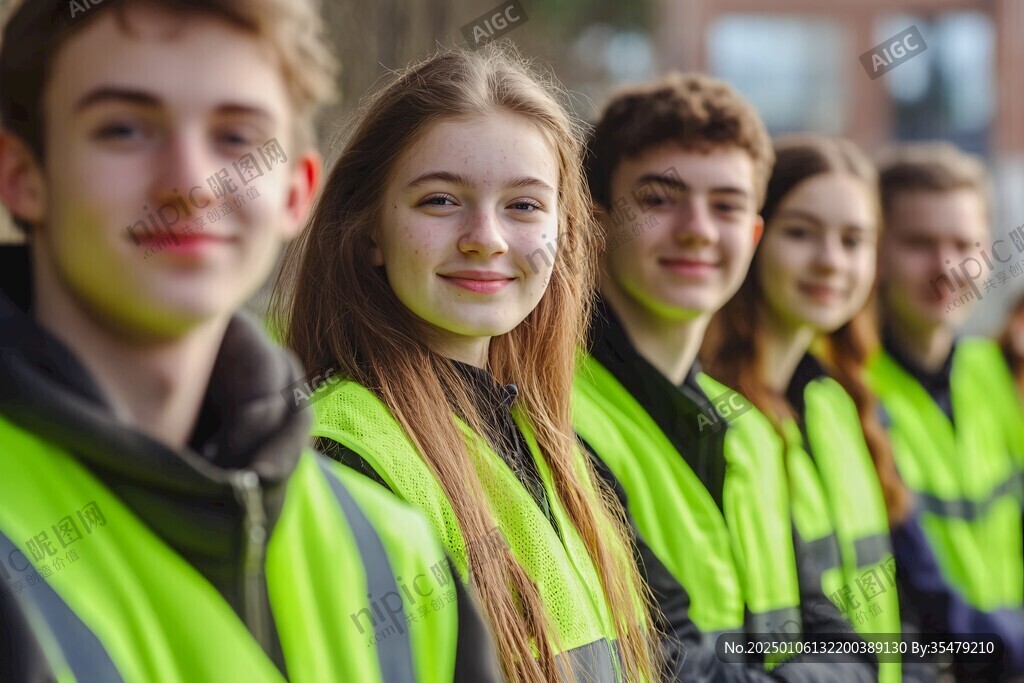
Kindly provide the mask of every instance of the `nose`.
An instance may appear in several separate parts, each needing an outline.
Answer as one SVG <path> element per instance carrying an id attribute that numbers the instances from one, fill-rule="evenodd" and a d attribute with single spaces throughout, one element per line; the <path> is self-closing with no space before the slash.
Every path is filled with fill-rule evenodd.
<path id="1" fill-rule="evenodd" d="M 944 273 L 947 268 L 956 268 L 961 260 L 961 254 L 954 245 L 948 244 L 939 244 L 934 251 L 934 261 L 932 265 L 933 272 L 938 273 Z"/>
<path id="2" fill-rule="evenodd" d="M 178 221 L 199 212 L 219 199 L 230 200 L 238 187 L 238 181 L 233 175 L 231 166 L 218 168 L 215 156 L 208 150 L 201 133 L 184 130 L 170 137 L 159 160 L 160 168 L 154 189 L 155 208 L 165 224 L 175 216 L 171 206 L 178 207 Z"/>
<path id="3" fill-rule="evenodd" d="M 682 243 L 711 244 L 718 241 L 718 230 L 711 213 L 707 198 L 695 194 L 680 202 L 678 206 L 675 235 L 678 242 Z"/>
<path id="4" fill-rule="evenodd" d="M 840 269 L 843 263 L 843 247 L 841 243 L 841 237 L 837 234 L 827 234 L 819 239 L 817 247 L 814 252 L 814 259 L 813 264 L 816 269 L 822 272 L 834 272 Z"/>
<path id="5" fill-rule="evenodd" d="M 474 210 L 470 211 L 463 226 L 463 231 L 458 244 L 461 253 L 485 257 L 501 254 L 508 251 L 508 245 L 502 232 L 500 219 L 495 213 L 493 209 L 482 206 Z"/>

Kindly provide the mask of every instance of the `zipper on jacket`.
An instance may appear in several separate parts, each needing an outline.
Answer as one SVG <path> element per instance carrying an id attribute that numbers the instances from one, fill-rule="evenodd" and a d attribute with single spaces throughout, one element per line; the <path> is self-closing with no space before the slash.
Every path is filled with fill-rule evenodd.
<path id="1" fill-rule="evenodd" d="M 258 476 L 252 470 L 240 470 L 232 475 L 231 481 L 236 497 L 244 510 L 243 533 L 243 562 L 241 584 L 244 623 L 265 652 L 270 652 L 270 635 L 267 622 L 268 607 L 263 584 L 264 573 L 263 569 L 267 532 L 267 523 Z"/>

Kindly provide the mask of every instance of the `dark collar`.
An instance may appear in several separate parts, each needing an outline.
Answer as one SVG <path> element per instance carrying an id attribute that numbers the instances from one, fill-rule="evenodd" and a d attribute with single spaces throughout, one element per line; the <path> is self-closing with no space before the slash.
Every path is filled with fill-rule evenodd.
<path id="1" fill-rule="evenodd" d="M 638 375 L 651 381 L 660 378 L 659 384 L 673 386 L 687 394 L 694 391 L 703 396 L 697 378 L 702 369 L 699 361 L 695 360 L 681 383 L 675 385 L 639 353 L 629 337 L 620 319 L 607 302 L 599 297 L 595 299 L 594 313 L 590 330 L 590 353 L 596 359 L 623 383 L 623 379 Z"/>
<path id="2" fill-rule="evenodd" d="M 949 390 L 954 353 L 958 342 L 954 341 L 953 347 L 940 368 L 933 372 L 924 369 L 911 358 L 897 342 L 890 327 L 886 327 L 883 331 L 883 345 L 886 352 L 927 390 L 930 395 L 935 395 Z"/>
<path id="3" fill-rule="evenodd" d="M 785 392 L 786 399 L 802 422 L 805 411 L 805 403 L 804 394 L 806 386 L 816 379 L 829 376 L 826 370 L 820 361 L 808 352 L 802 358 L 795 369 L 794 374 Z"/>
<path id="4" fill-rule="evenodd" d="M 700 479 L 720 507 L 722 503 L 725 459 L 724 444 L 728 423 L 699 385 L 697 378 L 701 370 L 696 361 L 681 384 L 676 385 L 640 355 L 628 336 L 620 320 L 608 304 L 599 298 L 595 303 L 594 318 L 592 322 L 590 352 L 594 359 L 607 369 L 650 416 Z"/>
<path id="5" fill-rule="evenodd" d="M 258 323 L 245 314 L 236 314 L 229 324 L 211 374 L 197 424 L 188 448 L 173 449 L 118 421 L 102 391 L 72 351 L 34 321 L 23 307 L 29 299 L 16 302 L 5 294 L 13 291 L 6 282 L 0 297 L 0 414 L 66 449 L 123 496 L 129 490 L 141 506 L 147 500 L 181 500 L 231 498 L 231 510 L 235 507 L 231 479 L 234 469 L 249 468 L 256 472 L 266 490 L 285 485 L 307 441 L 312 416 L 306 412 L 292 413 L 279 392 L 301 375 L 292 356 L 267 341 Z M 189 516 L 184 508 L 177 523 Z M 5 280 L 14 276 L 8 271 L 0 275 Z M 146 510 L 136 510 L 146 519 Z M 164 512 L 163 519 L 174 520 Z"/>
<path id="6" fill-rule="evenodd" d="M 486 406 L 497 408 L 507 408 L 513 405 L 519 394 L 517 385 L 513 383 L 504 385 L 497 381 L 489 371 L 454 359 L 453 364 L 470 386 L 481 403 L 481 407 Z"/>

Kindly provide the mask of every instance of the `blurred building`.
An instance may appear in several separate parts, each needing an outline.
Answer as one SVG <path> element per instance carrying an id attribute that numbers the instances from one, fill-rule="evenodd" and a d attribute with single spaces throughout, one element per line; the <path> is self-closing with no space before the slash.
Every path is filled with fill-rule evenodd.
<path id="1" fill-rule="evenodd" d="M 569 104 L 580 117 L 592 120 L 612 90 L 622 84 L 650 79 L 669 69 L 707 71 L 732 83 L 757 106 L 773 134 L 801 130 L 848 136 L 873 153 L 891 141 L 944 138 L 985 157 L 994 176 L 996 193 L 993 239 L 1005 238 L 1024 218 L 1024 136 L 1024 90 L 1013 80 L 1024 68 L 1024 0 L 638 0 L 521 0 L 527 19 L 505 35 L 539 65 L 549 65 L 574 94 Z M 499 8 L 498 0 L 321 0 L 328 26 L 343 65 L 340 81 L 341 99 L 323 118 L 324 151 L 329 161 L 335 149 L 329 144 L 357 108 L 360 98 L 387 74 L 438 49 L 464 43 L 462 29 Z M 928 48 L 877 79 L 870 78 L 859 58 L 862 54 L 912 26 L 916 26 Z M 986 331 L 997 325 L 1009 296 L 1024 290 L 1023 276 L 987 293 L 975 317 L 974 329 Z M 14 235 L 0 210 L 0 242 Z M 11 1 L 0 0 L 0 16 Z"/>
<path id="2" fill-rule="evenodd" d="M 634 27 L 598 23 L 582 29 L 574 46 L 584 52 L 565 61 L 567 80 L 579 76 L 598 106 L 616 84 L 649 78 L 670 69 L 705 71 L 729 81 L 755 104 L 773 134 L 802 130 L 849 137 L 872 153 L 894 141 L 945 139 L 984 157 L 993 174 L 996 200 L 992 240 L 1002 238 L 1024 223 L 1024 92 L 1016 80 L 1024 70 L 1024 44 L 1018 39 L 1024 29 L 1024 3 L 1019 0 L 652 0 L 646 12 L 649 32 L 639 35 Z M 928 47 L 886 74 L 872 80 L 859 56 L 916 26 Z M 976 331 L 989 331 L 1000 324 L 1005 304 L 1024 290 L 1024 276 L 987 291 L 971 324 Z"/>
<path id="3" fill-rule="evenodd" d="M 944 139 L 985 157 L 993 174 L 996 201 L 992 240 L 1002 238 L 1024 222 L 1024 97 L 1024 91 L 1016 81 L 1024 67 L 1024 47 L 1019 39 L 1024 26 L 1024 4 L 1016 0 L 830 0 L 822 3 L 805 0 L 773 0 L 771 14 L 764 14 L 765 3 L 754 0 L 688 0 L 684 3 L 662 0 L 667 18 L 655 39 L 660 63 L 709 70 L 737 84 L 758 106 L 775 132 L 802 128 L 848 136 L 872 152 L 891 141 Z M 928 48 L 875 81 L 869 78 L 858 56 L 911 26 L 919 28 Z M 972 329 L 989 332 L 1000 324 L 1005 305 L 1024 290 L 1024 278 L 1012 279 L 987 291 L 972 322 Z M 671 25 L 684 27 L 685 41 L 668 33 Z"/>

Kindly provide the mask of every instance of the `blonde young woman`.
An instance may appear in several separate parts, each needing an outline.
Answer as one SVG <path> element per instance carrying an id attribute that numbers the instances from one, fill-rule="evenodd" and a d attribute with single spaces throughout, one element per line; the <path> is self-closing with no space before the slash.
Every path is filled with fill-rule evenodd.
<path id="1" fill-rule="evenodd" d="M 647 596 L 634 566 L 622 516 L 580 452 L 570 423 L 569 398 L 576 348 L 583 338 L 594 284 L 595 232 L 581 168 L 582 134 L 552 94 L 558 90 L 505 50 L 491 48 L 481 52 L 446 51 L 410 69 L 369 99 L 356 122 L 302 239 L 288 255 L 276 298 L 288 342 L 309 369 L 335 369 L 347 377 L 315 403 L 318 442 L 333 456 L 367 474 L 427 514 L 464 580 L 470 583 L 489 622 L 505 674 L 512 681 L 635 681 L 655 679 Z M 426 578 L 415 585 L 420 596 L 431 590 Z"/>

